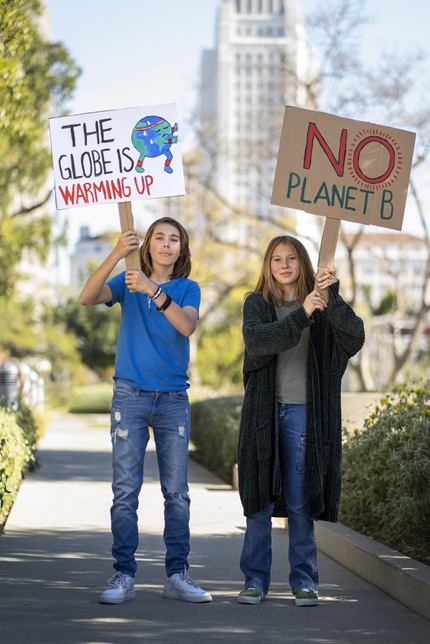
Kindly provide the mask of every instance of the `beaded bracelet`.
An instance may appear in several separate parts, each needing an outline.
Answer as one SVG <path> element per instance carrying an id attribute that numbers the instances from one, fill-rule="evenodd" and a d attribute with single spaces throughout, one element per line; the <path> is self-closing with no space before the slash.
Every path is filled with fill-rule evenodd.
<path id="1" fill-rule="evenodd" d="M 157 311 L 162 312 L 166 310 L 170 305 L 172 302 L 172 298 L 168 295 L 167 294 L 166 299 L 163 304 L 159 307 L 158 306 L 156 307 Z"/>
<path id="2" fill-rule="evenodd" d="M 159 296 L 162 292 L 162 290 L 160 286 L 159 285 L 154 295 L 150 296 L 151 299 L 154 300 L 159 297 Z"/>

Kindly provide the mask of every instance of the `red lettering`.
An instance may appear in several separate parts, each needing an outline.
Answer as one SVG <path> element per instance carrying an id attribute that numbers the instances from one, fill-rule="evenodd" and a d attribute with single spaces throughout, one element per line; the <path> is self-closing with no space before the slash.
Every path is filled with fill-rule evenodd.
<path id="1" fill-rule="evenodd" d="M 347 140 L 347 129 L 342 129 L 339 145 L 338 159 L 335 156 L 315 123 L 309 123 L 307 134 L 303 168 L 305 169 L 309 169 L 311 165 L 313 149 L 313 143 L 315 138 L 317 139 L 322 149 L 326 155 L 338 176 L 342 177 L 344 173 L 344 169 Z"/>
<path id="2" fill-rule="evenodd" d="M 353 159 L 353 166 L 356 173 L 362 180 L 370 184 L 377 184 L 385 182 L 393 171 L 395 163 L 395 151 L 389 142 L 383 138 L 375 135 L 373 135 L 365 138 L 358 144 L 354 152 Z M 360 162 L 360 154 L 365 146 L 373 142 L 381 143 L 388 151 L 389 155 L 389 160 L 388 167 L 385 173 L 377 177 L 371 178 L 364 174 L 360 167 L 359 160 Z"/>
<path id="3" fill-rule="evenodd" d="M 65 205 L 76 205 L 82 200 L 85 204 L 98 203 L 102 200 L 109 201 L 118 199 L 131 198 L 132 190 L 127 181 L 127 177 L 121 177 L 115 180 L 102 180 L 99 182 L 74 183 L 70 185 L 62 186 L 58 186 L 57 190 Z M 149 176 L 142 182 L 149 195 L 149 186 L 153 183 L 153 178 Z"/>
<path id="4" fill-rule="evenodd" d="M 150 175 L 146 175 L 145 180 L 147 194 L 150 195 L 150 187 L 153 183 L 153 177 Z"/>
<path id="5" fill-rule="evenodd" d="M 87 183 L 82 186 L 80 184 L 76 184 L 76 202 L 77 204 L 81 198 L 85 203 L 88 203 L 88 199 L 87 195 L 88 191 L 89 190 L 84 187 L 91 185 Z"/>
<path id="6" fill-rule="evenodd" d="M 134 181 L 136 189 L 139 194 L 144 194 L 146 191 L 149 197 L 150 195 L 150 187 L 154 181 L 153 177 L 150 175 L 141 175 L 138 177 L 134 177 Z"/>
<path id="7" fill-rule="evenodd" d="M 75 184 L 73 184 L 70 190 L 68 185 L 63 188 L 62 186 L 58 186 L 58 189 L 62 197 L 65 204 L 69 206 L 69 203 L 73 205 L 75 202 L 74 203 L 75 195 Z"/>
<path id="8" fill-rule="evenodd" d="M 98 199 L 98 194 L 100 193 L 102 194 L 104 199 L 106 199 L 106 195 L 108 192 L 108 198 L 110 198 L 110 194 L 109 183 L 107 182 L 101 181 L 99 184 L 93 183 L 93 188 L 95 200 L 97 203 Z"/>
<path id="9" fill-rule="evenodd" d="M 131 190 L 130 186 L 127 185 L 127 177 L 122 177 L 121 181 L 122 183 L 122 188 L 123 196 L 126 197 L 126 198 L 131 196 Z"/>
<path id="10" fill-rule="evenodd" d="M 113 199 L 118 198 L 122 198 L 122 191 L 121 180 L 117 178 L 116 182 L 116 186 L 114 181 L 111 181 L 112 195 Z"/>

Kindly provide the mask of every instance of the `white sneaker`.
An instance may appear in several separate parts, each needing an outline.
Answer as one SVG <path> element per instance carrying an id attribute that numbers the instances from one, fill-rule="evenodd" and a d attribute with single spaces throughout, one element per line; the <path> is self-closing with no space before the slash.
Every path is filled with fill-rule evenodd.
<path id="1" fill-rule="evenodd" d="M 104 592 L 100 596 L 99 603 L 112 604 L 120 604 L 124 602 L 135 598 L 135 581 L 133 577 L 118 571 L 115 575 L 108 580 L 108 585 Z"/>
<path id="2" fill-rule="evenodd" d="M 185 569 L 180 573 L 176 573 L 165 579 L 163 593 L 163 597 L 172 599 L 176 599 L 196 603 L 212 602 L 212 598 L 210 594 L 198 586 L 188 574 L 188 573 Z"/>

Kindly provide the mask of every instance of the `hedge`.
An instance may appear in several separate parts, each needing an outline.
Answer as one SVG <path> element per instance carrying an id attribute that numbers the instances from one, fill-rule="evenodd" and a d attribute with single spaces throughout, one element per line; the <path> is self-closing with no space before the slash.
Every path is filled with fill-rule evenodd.
<path id="1" fill-rule="evenodd" d="M 111 409 L 113 388 L 112 384 L 97 384 L 97 385 L 74 387 L 71 392 L 69 408 L 68 411 L 71 413 L 91 413 L 110 414 Z"/>
<path id="2" fill-rule="evenodd" d="M 377 539 L 400 550 L 408 543 L 414 544 L 409 556 L 422 560 L 418 548 L 427 543 L 427 558 L 430 536 L 430 382 L 423 386 L 406 385 L 402 387 L 395 387 L 382 398 L 364 422 L 363 427 L 344 432 L 342 497 L 339 520 L 352 528 Z M 242 397 L 236 396 L 194 402 L 191 407 L 191 439 L 200 461 L 224 480 L 231 484 L 233 467 L 236 461 L 238 431 Z"/>
<path id="3" fill-rule="evenodd" d="M 28 469 L 32 460 L 32 448 L 26 439 L 22 428 L 18 425 L 15 413 L 5 408 L 0 408 L 0 533 L 2 532 L 20 486 L 23 476 Z"/>
<path id="4" fill-rule="evenodd" d="M 206 467 L 217 474 L 222 479 L 231 484 L 233 475 L 233 467 L 236 462 L 238 434 L 240 413 L 243 400 L 241 396 L 232 396 L 194 402 L 191 406 L 191 442 L 196 449 L 197 455 Z"/>
<path id="5" fill-rule="evenodd" d="M 352 527 L 367 532 L 372 531 L 405 538 L 418 536 L 430 540 L 430 383 L 424 386 L 407 385 L 395 387 L 382 398 L 365 421 L 363 429 L 356 429 L 352 435 L 346 435 L 343 450 L 343 481 L 340 519 Z"/>

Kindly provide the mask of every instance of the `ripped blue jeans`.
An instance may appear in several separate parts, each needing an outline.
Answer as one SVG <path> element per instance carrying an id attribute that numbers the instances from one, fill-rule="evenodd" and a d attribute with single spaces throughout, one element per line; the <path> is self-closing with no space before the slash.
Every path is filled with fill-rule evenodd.
<path id="1" fill-rule="evenodd" d="M 111 509 L 111 526 L 113 537 L 112 554 L 115 560 L 114 569 L 134 577 L 137 568 L 135 554 L 139 541 L 137 511 L 140 491 L 144 477 L 144 460 L 149 437 L 148 427 L 152 427 L 155 441 L 161 488 L 164 499 L 164 541 L 166 549 L 165 565 L 167 577 L 188 568 L 188 558 L 190 547 L 190 503 L 187 479 L 190 426 L 190 408 L 187 391 L 157 393 L 136 389 L 117 379 L 114 388 L 111 416 L 111 432 L 113 463 L 113 503 Z"/>

